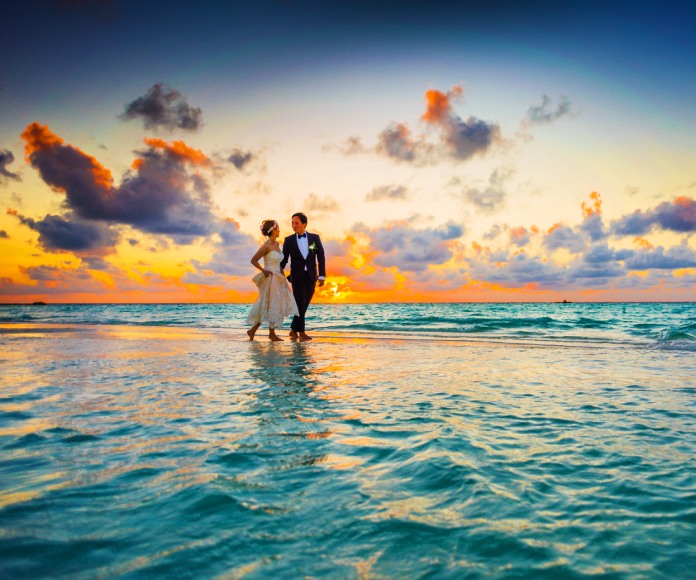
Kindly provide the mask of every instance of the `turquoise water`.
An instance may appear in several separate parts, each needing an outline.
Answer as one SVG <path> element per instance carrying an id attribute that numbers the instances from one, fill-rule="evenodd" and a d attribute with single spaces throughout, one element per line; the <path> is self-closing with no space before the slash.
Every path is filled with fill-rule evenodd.
<path id="1" fill-rule="evenodd" d="M 694 305 L 598 305 L 596 309 L 575 305 L 429 306 L 365 306 L 311 307 L 318 338 L 310 343 L 245 341 L 241 322 L 246 306 L 4 307 L 3 317 L 32 316 L 36 327 L 5 328 L 0 337 L 0 578 L 304 578 L 689 578 L 696 567 L 696 359 L 692 350 Z M 410 332 L 415 317 L 430 321 Z M 108 315 L 107 325 L 92 326 Z M 48 327 L 59 321 L 73 326 Z"/>
<path id="2" fill-rule="evenodd" d="M 454 304 L 378 304 L 312 305 L 308 314 L 308 327 L 315 331 L 386 333 L 390 335 L 439 337 L 493 340 L 576 342 L 593 341 L 696 351 L 696 303 L 574 303 L 564 304 L 546 303 Z M 41 323 L 170 326 L 217 330 L 240 329 L 246 327 L 245 321 L 250 306 L 246 304 L 185 304 L 99 305 L 82 304 L 76 305 L 19 306 L 0 305 L 0 323 Z"/>

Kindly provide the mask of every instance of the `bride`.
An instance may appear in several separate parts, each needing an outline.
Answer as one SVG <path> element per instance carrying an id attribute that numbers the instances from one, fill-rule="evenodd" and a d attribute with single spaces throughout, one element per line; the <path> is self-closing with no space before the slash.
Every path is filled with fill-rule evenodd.
<path id="1" fill-rule="evenodd" d="M 247 323 L 254 325 L 246 332 L 252 341 L 261 323 L 267 323 L 269 327 L 269 338 L 273 341 L 282 341 L 275 333 L 275 328 L 281 326 L 285 317 L 299 314 L 295 300 L 291 290 L 280 267 L 283 256 L 280 246 L 277 240 L 280 232 L 277 222 L 273 220 L 265 220 L 262 224 L 260 230 L 268 238 L 251 259 L 251 264 L 262 272 L 251 278 L 258 287 L 259 296 L 252 306 L 247 319 Z M 258 261 L 263 256 L 264 267 L 260 265 Z"/>

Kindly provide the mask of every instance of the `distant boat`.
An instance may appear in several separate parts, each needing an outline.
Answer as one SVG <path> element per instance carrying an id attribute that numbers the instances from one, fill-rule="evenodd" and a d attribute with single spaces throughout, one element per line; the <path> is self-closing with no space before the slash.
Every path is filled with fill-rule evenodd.
<path id="1" fill-rule="evenodd" d="M 556 303 L 564 304 L 568 304 L 573 303 L 567 300 L 564 300 Z"/>
<path id="2" fill-rule="evenodd" d="M 35 301 L 37 302 L 32 302 L 31 306 L 35 306 L 48 305 L 44 302 L 40 301 Z"/>

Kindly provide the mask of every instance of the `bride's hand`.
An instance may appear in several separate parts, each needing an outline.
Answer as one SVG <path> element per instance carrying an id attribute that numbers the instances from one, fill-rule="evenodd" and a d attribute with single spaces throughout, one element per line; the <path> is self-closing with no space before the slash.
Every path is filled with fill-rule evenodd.
<path id="1" fill-rule="evenodd" d="M 272 272 L 269 270 L 264 269 L 262 271 L 266 277 L 268 277 L 272 275 Z"/>

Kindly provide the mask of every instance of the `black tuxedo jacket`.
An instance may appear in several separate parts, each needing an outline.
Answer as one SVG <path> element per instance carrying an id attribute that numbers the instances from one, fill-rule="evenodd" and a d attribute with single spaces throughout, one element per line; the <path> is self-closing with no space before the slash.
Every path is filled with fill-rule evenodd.
<path id="1" fill-rule="evenodd" d="M 316 282 L 318 276 L 325 276 L 325 257 L 324 250 L 319 235 L 306 232 L 308 241 L 309 250 L 306 260 L 302 255 L 299 248 L 296 234 L 286 237 L 283 244 L 283 259 L 279 265 L 283 270 L 290 259 L 290 280 L 300 280 L 306 265 L 311 281 Z M 315 250 L 310 249 L 314 244 Z M 319 274 L 317 274 L 317 265 Z"/>

